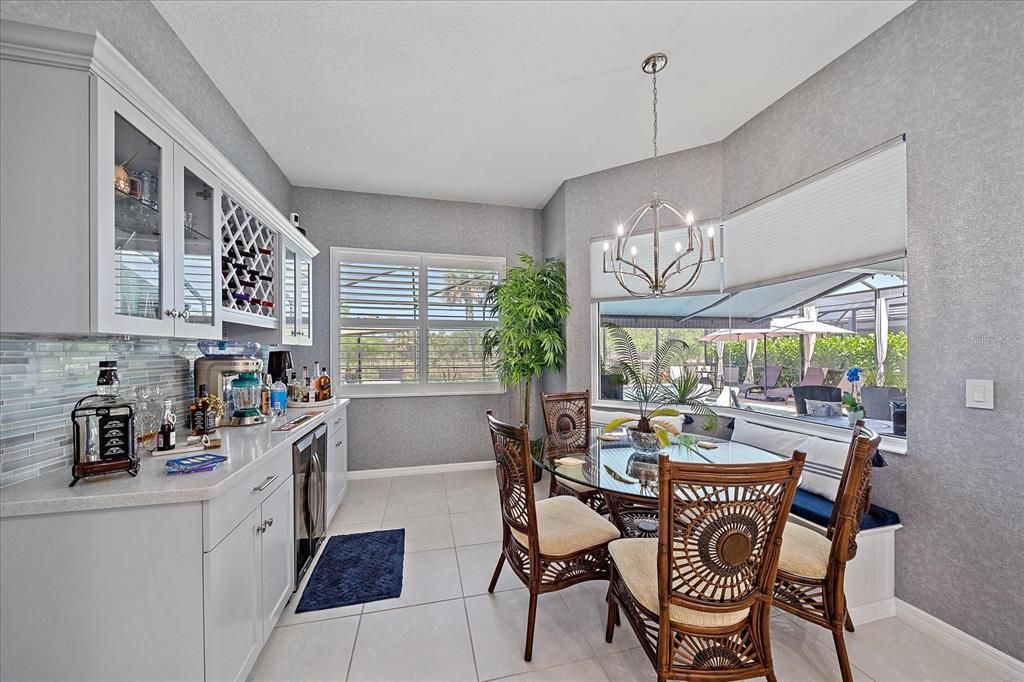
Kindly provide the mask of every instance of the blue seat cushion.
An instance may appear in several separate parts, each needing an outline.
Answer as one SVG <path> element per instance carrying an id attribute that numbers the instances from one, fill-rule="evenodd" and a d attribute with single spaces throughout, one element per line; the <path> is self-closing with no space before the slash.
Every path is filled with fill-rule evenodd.
<path id="1" fill-rule="evenodd" d="M 827 527 L 830 521 L 834 502 L 824 497 L 801 489 L 797 489 L 790 513 L 823 527 Z M 899 515 L 895 512 L 873 504 L 864 516 L 861 523 L 861 530 L 899 524 L 900 520 Z"/>

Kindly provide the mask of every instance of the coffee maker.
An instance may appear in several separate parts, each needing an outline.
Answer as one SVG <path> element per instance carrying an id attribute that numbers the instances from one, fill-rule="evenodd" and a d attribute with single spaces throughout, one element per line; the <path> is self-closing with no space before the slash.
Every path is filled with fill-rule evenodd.
<path id="1" fill-rule="evenodd" d="M 231 387 L 233 380 L 243 373 L 262 373 L 263 361 L 255 357 L 222 355 L 197 358 L 194 365 L 195 391 L 198 396 L 200 385 L 206 385 L 210 394 L 220 397 L 224 405 L 224 416 L 221 422 L 226 425 L 246 425 L 260 422 L 254 421 L 243 423 L 234 420 L 235 408 Z"/>

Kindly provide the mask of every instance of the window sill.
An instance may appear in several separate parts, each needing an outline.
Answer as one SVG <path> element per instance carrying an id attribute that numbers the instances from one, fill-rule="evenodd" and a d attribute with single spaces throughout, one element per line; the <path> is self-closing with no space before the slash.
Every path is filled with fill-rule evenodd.
<path id="1" fill-rule="evenodd" d="M 434 389 L 420 390 L 411 390 L 391 392 L 385 391 L 349 392 L 343 386 L 338 388 L 339 397 L 355 400 L 366 398 L 378 399 L 383 398 L 414 398 L 483 395 L 500 395 L 508 392 L 502 385 L 482 387 L 460 387 L 449 390 L 438 390 Z"/>
<path id="2" fill-rule="evenodd" d="M 718 406 L 711 406 L 719 416 L 732 417 L 741 417 L 747 421 L 788 431 L 821 437 L 831 440 L 848 441 L 850 432 L 848 427 L 831 426 L 806 422 L 790 417 L 778 416 L 754 411 Z M 887 453 L 907 455 L 907 439 L 882 434 L 879 449 Z M 634 402 L 598 400 L 592 403 L 592 408 L 605 411 L 634 412 L 638 409 Z"/>

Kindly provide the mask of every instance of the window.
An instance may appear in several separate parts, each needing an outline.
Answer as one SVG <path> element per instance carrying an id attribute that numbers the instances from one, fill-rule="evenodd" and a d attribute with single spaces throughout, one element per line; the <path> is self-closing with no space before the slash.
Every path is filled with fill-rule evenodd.
<path id="1" fill-rule="evenodd" d="M 487 290 L 503 275 L 506 259 L 355 249 L 331 248 L 332 270 L 337 279 L 332 293 L 334 353 L 333 366 L 335 380 L 350 395 L 420 395 L 501 392 L 493 364 L 483 355 L 483 335 L 496 324 L 485 303 Z"/>
<path id="2" fill-rule="evenodd" d="M 849 426 L 849 410 L 842 397 L 849 393 L 862 408 L 869 427 L 886 436 L 905 437 L 908 279 L 906 269 L 906 149 L 899 137 L 827 171 L 721 219 L 722 247 L 720 267 L 683 296 L 624 300 L 613 279 L 591 266 L 591 292 L 597 324 L 612 323 L 627 329 L 637 342 L 643 362 L 651 362 L 658 344 L 675 337 L 688 347 L 661 381 L 667 383 L 684 372 L 696 374 L 709 388 L 707 399 L 729 415 L 738 410 L 797 419 L 820 426 Z M 603 400 L 632 400 L 631 390 L 608 369 L 616 362 L 602 326 L 595 326 L 594 392 Z M 600 256 L 600 237 L 592 243 L 592 261 Z"/>

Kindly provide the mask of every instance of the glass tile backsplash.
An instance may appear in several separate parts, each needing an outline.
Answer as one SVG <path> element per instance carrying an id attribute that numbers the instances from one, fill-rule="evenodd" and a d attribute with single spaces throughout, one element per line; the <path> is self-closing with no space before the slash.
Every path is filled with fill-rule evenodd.
<path id="1" fill-rule="evenodd" d="M 94 391 L 100 360 L 117 360 L 121 388 L 158 384 L 163 387 L 164 397 L 172 399 L 176 413 L 182 420 L 193 397 L 193 360 L 201 355 L 195 341 L 114 337 L 90 337 L 76 338 L 0 335 L 0 488 L 46 473 L 70 467 L 73 458 L 71 412 L 76 401 Z"/>

